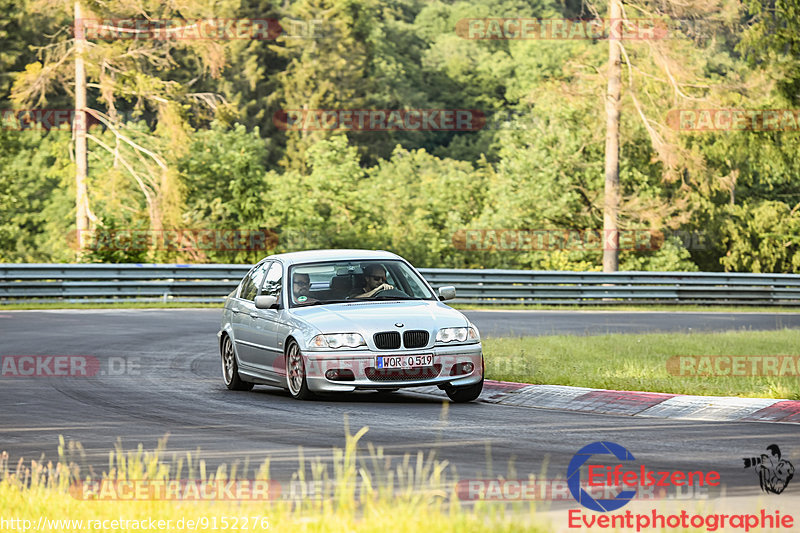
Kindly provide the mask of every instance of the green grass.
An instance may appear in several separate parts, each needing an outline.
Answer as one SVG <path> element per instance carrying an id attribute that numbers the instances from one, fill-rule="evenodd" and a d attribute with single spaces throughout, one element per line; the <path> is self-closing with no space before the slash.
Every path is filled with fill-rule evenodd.
<path id="1" fill-rule="evenodd" d="M 716 333 L 668 334 L 614 334 L 594 336 L 551 336 L 483 339 L 487 378 L 536 384 L 549 384 L 620 390 L 646 391 L 698 395 L 800 399 L 800 377 L 752 377 L 736 376 L 692 377 L 671 375 L 667 370 L 667 360 L 672 356 L 699 355 L 800 355 L 800 330 L 785 329 L 777 331 L 749 331 Z"/>
<path id="2" fill-rule="evenodd" d="M 248 479 L 235 466 L 222 465 L 214 471 L 207 471 L 205 463 L 189 454 L 181 459 L 164 460 L 164 441 L 154 452 L 117 450 L 110 453 L 108 470 L 91 480 L 80 468 L 81 458 L 75 461 L 68 452 L 83 452 L 77 444 L 60 442 L 58 463 L 45 465 L 34 462 L 28 467 L 21 464 L 9 467 L 6 456 L 0 454 L 0 506 L 6 519 L 12 517 L 32 520 L 34 530 L 38 518 L 82 520 L 85 532 L 87 521 L 116 519 L 170 521 L 170 531 L 220 531 L 223 517 L 231 523 L 237 517 L 259 517 L 255 529 L 251 521 L 245 529 L 241 521 L 233 531 L 262 531 L 383 533 L 387 531 L 406 533 L 431 531 L 460 533 L 507 532 L 545 532 L 551 530 L 548 521 L 536 515 L 533 501 L 509 506 L 495 502 L 461 503 L 455 491 L 455 474 L 446 461 L 437 460 L 432 453 L 408 454 L 400 460 L 385 456 L 381 448 L 359 445 L 359 441 L 368 429 L 364 427 L 354 435 L 346 434 L 345 449 L 332 449 L 332 461 L 326 464 L 320 459 L 305 461 L 301 448 L 298 453 L 298 469 L 292 477 L 296 480 L 313 480 L 326 486 L 323 498 L 266 498 L 255 501 L 204 499 L 193 501 L 157 498 L 135 500 L 127 499 L 86 498 L 74 487 L 76 482 L 142 480 L 162 482 L 187 479 L 202 481 Z M 204 519 L 210 524 L 216 519 L 217 529 L 176 527 L 180 519 Z M 249 479 L 269 480 L 269 462 L 268 458 Z M 93 530 L 112 531 L 141 531 L 130 526 Z M 56 531 L 80 531 L 63 527 Z"/>

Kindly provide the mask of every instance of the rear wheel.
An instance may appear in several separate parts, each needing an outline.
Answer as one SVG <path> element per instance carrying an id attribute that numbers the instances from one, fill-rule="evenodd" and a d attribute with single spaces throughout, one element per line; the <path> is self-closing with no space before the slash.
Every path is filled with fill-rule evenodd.
<path id="1" fill-rule="evenodd" d="M 289 391 L 293 398 L 300 400 L 306 400 L 311 399 L 315 396 L 309 389 L 307 383 L 304 361 L 298 345 L 293 340 L 288 343 L 286 354 L 286 361 L 287 383 Z"/>
<path id="2" fill-rule="evenodd" d="M 223 379 L 228 389 L 240 391 L 248 391 L 252 389 L 255 384 L 244 381 L 240 378 L 238 371 L 238 367 L 231 339 L 228 335 L 225 335 L 221 347 L 221 355 Z"/>

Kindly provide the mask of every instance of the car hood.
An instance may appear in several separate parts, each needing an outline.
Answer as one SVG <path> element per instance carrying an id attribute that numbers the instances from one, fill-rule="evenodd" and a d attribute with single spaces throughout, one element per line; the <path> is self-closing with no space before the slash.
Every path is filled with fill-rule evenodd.
<path id="1" fill-rule="evenodd" d="M 374 301 L 323 305 L 292 310 L 295 316 L 311 324 L 323 333 L 372 332 L 397 329 L 396 323 L 403 323 L 403 330 L 416 329 L 433 330 L 444 327 L 452 327 L 467 326 L 469 322 L 462 313 L 439 302 L 431 301 Z"/>

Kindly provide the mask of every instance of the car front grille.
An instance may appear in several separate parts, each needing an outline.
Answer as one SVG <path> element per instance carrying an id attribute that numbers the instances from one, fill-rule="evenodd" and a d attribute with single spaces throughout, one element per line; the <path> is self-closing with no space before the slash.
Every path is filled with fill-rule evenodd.
<path id="1" fill-rule="evenodd" d="M 373 367 L 366 367 L 365 374 L 368 379 L 372 381 L 413 381 L 429 379 L 437 377 L 441 371 L 442 364 L 436 364 L 432 366 L 412 368 L 413 369 L 377 369 Z"/>
<path id="2" fill-rule="evenodd" d="M 424 347 L 428 344 L 429 336 L 429 332 L 422 330 L 410 330 L 403 333 L 403 341 L 405 348 L 420 348 Z"/>
<path id="3" fill-rule="evenodd" d="M 382 332 L 374 334 L 374 341 L 377 348 L 385 350 L 392 349 L 396 349 L 400 348 L 401 338 L 399 332 L 391 331 L 389 332 Z"/>

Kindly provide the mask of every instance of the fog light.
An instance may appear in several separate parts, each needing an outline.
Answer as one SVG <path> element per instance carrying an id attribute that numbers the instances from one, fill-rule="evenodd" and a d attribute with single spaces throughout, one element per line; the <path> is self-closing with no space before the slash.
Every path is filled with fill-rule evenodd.
<path id="1" fill-rule="evenodd" d="M 474 364 L 470 362 L 462 363 L 453 365 L 450 374 L 451 376 L 460 375 L 464 375 L 472 373 L 474 369 Z"/>
<path id="2" fill-rule="evenodd" d="M 333 381 L 354 381 L 354 376 L 353 371 L 349 369 L 332 369 L 325 372 L 326 379 Z"/>

